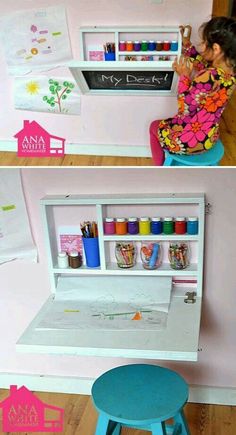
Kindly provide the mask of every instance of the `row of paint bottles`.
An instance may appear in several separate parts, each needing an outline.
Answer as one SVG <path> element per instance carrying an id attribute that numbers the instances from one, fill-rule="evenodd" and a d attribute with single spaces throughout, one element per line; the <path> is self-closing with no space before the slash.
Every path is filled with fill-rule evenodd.
<path id="1" fill-rule="evenodd" d="M 133 235 L 138 234 L 142 235 L 155 234 L 161 234 L 170 235 L 175 233 L 181 235 L 181 234 L 198 235 L 198 219 L 196 216 L 187 218 L 183 217 L 176 217 L 175 219 L 171 217 L 165 217 L 163 220 L 159 217 L 154 217 L 150 219 L 149 217 L 142 217 L 138 219 L 137 217 L 131 217 L 127 219 L 123 218 L 105 218 L 104 223 L 104 234 L 107 235 L 114 235 L 112 234 L 123 235 L 129 234 Z"/>
<path id="2" fill-rule="evenodd" d="M 148 41 L 145 40 L 141 41 L 120 41 L 119 44 L 119 51 L 137 51 L 135 52 L 142 51 L 140 52 L 147 51 L 177 51 L 178 49 L 178 42 L 176 41 L 156 41 L 152 40 Z"/>

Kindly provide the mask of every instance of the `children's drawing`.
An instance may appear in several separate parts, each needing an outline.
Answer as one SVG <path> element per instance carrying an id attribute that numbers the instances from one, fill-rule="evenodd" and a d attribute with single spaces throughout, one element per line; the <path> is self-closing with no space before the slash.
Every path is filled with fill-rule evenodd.
<path id="1" fill-rule="evenodd" d="M 60 113 L 63 112 L 63 100 L 65 103 L 65 101 L 70 95 L 75 87 L 74 83 L 68 81 L 64 81 L 62 84 L 58 81 L 57 80 L 49 79 L 49 90 L 51 94 L 51 96 L 50 97 L 46 96 L 43 97 L 43 101 L 45 101 L 52 108 L 57 107 Z"/>
<path id="2" fill-rule="evenodd" d="M 39 76 L 35 77 L 15 77 L 14 91 L 15 107 L 16 109 L 63 114 L 72 115 L 80 115 L 80 95 L 78 86 L 71 77 L 64 78 L 58 77 L 51 78 L 47 76 Z"/>
<path id="3" fill-rule="evenodd" d="M 72 55 L 67 24 L 65 7 L 50 7 L 42 9 L 33 9 L 17 11 L 2 18 L 2 29 L 1 36 L 8 66 L 12 74 L 18 74 L 25 73 L 37 69 L 42 71 L 51 67 L 61 65 L 72 59 Z"/>

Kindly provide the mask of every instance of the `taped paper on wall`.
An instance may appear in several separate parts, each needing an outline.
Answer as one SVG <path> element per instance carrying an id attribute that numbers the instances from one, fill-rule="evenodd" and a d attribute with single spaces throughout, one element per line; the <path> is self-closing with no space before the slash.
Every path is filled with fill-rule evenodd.
<path id="1" fill-rule="evenodd" d="M 1 35 L 7 63 L 11 74 L 16 74 L 20 75 L 35 70 L 44 71 L 50 68 L 65 65 L 68 61 L 72 59 L 72 55 L 68 29 L 65 8 L 60 6 L 37 9 L 20 10 L 9 15 L 5 16 L 1 19 Z"/>
<path id="2" fill-rule="evenodd" d="M 0 172 L 0 248 L 0 264 L 17 259 L 26 259 L 35 262 L 37 261 L 37 251 L 32 239 L 28 217 L 23 192 L 21 182 L 20 171 L 17 169 L 1 169 Z"/>
<path id="3" fill-rule="evenodd" d="M 70 115 L 80 115 L 81 109 L 81 101 L 79 89 L 75 81 L 70 77 L 58 77 L 38 76 L 32 77 L 16 77 L 14 83 L 14 93 L 15 107 L 16 109 L 59 114 Z"/>

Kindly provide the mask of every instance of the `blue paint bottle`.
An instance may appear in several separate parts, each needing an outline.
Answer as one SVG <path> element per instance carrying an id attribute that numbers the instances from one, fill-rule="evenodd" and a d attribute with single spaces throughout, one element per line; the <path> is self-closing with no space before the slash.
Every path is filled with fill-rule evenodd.
<path id="1" fill-rule="evenodd" d="M 187 233 L 191 235 L 197 235 L 198 233 L 198 217 L 189 217 L 187 223 Z"/>
<path id="2" fill-rule="evenodd" d="M 162 232 L 162 222 L 160 217 L 153 217 L 151 221 L 151 233 L 154 234 L 161 234 Z"/>

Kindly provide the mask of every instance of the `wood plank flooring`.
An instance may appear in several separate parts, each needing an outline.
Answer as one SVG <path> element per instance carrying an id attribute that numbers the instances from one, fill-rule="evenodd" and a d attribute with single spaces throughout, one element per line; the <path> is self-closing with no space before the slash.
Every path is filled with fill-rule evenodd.
<path id="1" fill-rule="evenodd" d="M 97 414 L 92 404 L 90 397 L 85 395 L 45 393 L 41 393 L 35 392 L 36 396 L 44 402 L 48 404 L 61 407 L 65 410 L 64 425 L 64 430 L 62 433 L 66 435 L 94 435 L 97 418 Z M 185 412 L 192 435 L 236 435 L 236 407 L 230 406 L 209 405 L 201 404 L 187 404 L 185 408 Z M 124 428 L 122 428 L 122 435 L 150 435 L 150 432 Z M 0 390 L 0 402 L 10 394 L 7 390 Z M 1 434 L 2 421 L 0 412 L 0 432 Z M 14 432 L 15 435 L 21 435 L 20 433 Z M 24 433 L 24 435 L 29 435 L 29 433 Z M 40 432 L 43 435 L 47 433 Z M 6 435 L 14 435 L 10 433 Z"/>

